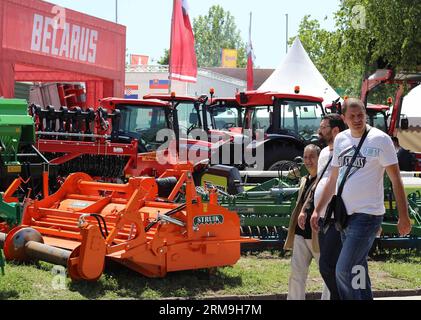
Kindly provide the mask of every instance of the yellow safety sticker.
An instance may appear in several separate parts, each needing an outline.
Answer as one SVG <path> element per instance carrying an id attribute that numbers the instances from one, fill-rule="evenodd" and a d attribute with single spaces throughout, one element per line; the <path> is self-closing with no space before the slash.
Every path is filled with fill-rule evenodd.
<path id="1" fill-rule="evenodd" d="M 10 173 L 21 173 L 21 166 L 19 165 L 15 165 L 13 166 L 7 166 L 7 172 Z"/>

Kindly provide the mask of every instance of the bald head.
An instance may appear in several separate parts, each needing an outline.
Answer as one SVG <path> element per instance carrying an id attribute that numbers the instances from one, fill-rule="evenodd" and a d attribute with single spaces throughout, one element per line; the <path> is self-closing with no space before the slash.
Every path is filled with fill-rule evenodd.
<path id="1" fill-rule="evenodd" d="M 319 155 L 321 151 L 320 147 L 317 146 L 313 144 L 312 144 L 305 146 L 303 161 L 304 159 L 304 164 L 311 176 L 316 176 L 317 174 L 317 168 Z"/>

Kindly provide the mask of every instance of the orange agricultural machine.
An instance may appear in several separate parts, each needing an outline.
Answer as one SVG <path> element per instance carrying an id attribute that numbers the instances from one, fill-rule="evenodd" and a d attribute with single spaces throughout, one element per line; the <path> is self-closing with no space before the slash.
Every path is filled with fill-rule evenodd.
<path id="1" fill-rule="evenodd" d="M 18 261 L 43 260 L 56 264 L 67 265 L 69 275 L 74 280 L 96 280 L 102 275 L 106 259 L 112 259 L 148 277 L 164 277 L 167 272 L 183 270 L 208 268 L 235 264 L 240 257 L 240 243 L 257 241 L 253 239 L 240 237 L 240 221 L 237 214 L 218 205 L 216 191 L 209 190 L 209 201 L 205 202 L 197 195 L 191 172 L 187 171 L 168 170 L 158 178 L 146 177 L 130 178 L 127 184 L 98 183 L 85 173 L 76 173 L 69 176 L 57 192 L 38 201 L 30 200 L 25 204 L 22 225 L 10 231 L 8 235 L 0 234 L 0 242 L 4 242 L 5 259 Z M 185 201 L 174 202 L 175 198 L 181 196 Z"/>

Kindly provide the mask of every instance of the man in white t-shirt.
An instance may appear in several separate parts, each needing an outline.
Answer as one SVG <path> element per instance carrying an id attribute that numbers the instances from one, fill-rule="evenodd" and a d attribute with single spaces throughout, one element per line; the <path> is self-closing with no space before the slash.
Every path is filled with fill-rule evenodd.
<path id="1" fill-rule="evenodd" d="M 346 207 L 348 215 L 347 227 L 341 231 L 342 243 L 342 248 L 336 267 L 336 280 L 340 298 L 345 300 L 352 299 L 372 299 L 371 285 L 368 273 L 367 256 L 381 225 L 385 211 L 384 202 L 383 177 L 386 171 L 392 183 L 397 207 L 399 213 L 398 230 L 402 236 L 409 234 L 411 229 L 406 198 L 395 151 L 391 138 L 380 130 L 369 127 L 366 123 L 366 112 L 365 107 L 361 100 L 349 98 L 345 101 L 342 109 L 344 121 L 350 129 L 338 134 L 335 139 L 331 174 L 311 218 L 311 227 L 315 230 L 319 230 L 319 218 L 323 209 L 335 193 L 364 133 L 370 130 L 351 168 L 342 193 L 342 198 Z"/>
<path id="2" fill-rule="evenodd" d="M 314 207 L 318 206 L 324 188 L 332 171 L 333 145 L 335 137 L 347 128 L 341 116 L 337 114 L 328 114 L 322 120 L 318 132 L 320 141 L 327 145 L 320 153 L 318 164 L 318 181 L 314 191 Z M 320 251 L 319 266 L 320 273 L 324 281 L 330 292 L 330 300 L 338 300 L 340 299 L 337 287 L 335 272 L 336 266 L 342 247 L 341 235 L 332 223 L 326 227 L 320 230 L 318 235 Z M 302 210 L 298 218 L 298 224 L 303 229 L 306 216 L 306 213 Z M 324 217 L 327 205 L 320 210 L 320 218 Z M 321 219 L 319 224 L 323 223 Z"/>

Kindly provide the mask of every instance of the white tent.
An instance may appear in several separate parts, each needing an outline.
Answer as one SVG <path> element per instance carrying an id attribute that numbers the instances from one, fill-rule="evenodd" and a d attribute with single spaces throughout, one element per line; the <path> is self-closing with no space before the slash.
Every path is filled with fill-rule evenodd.
<path id="1" fill-rule="evenodd" d="M 403 100 L 401 114 L 406 115 L 409 119 L 409 125 L 413 127 L 421 126 L 421 84 L 414 88 L 405 96 Z"/>
<path id="2" fill-rule="evenodd" d="M 332 87 L 328 84 L 311 60 L 298 37 L 297 37 L 294 42 L 288 53 L 285 57 L 283 61 L 273 73 L 262 85 L 259 89 L 259 91 L 275 91 L 285 93 L 294 93 L 295 86 L 300 86 L 300 93 L 304 95 L 310 95 L 324 98 L 324 105 L 330 104 L 339 97 L 339 96 Z"/>

